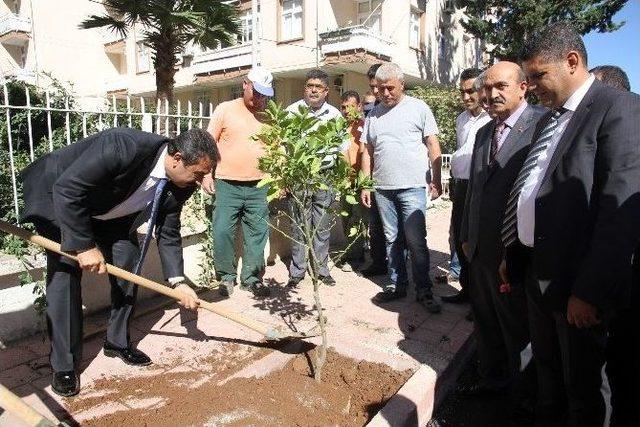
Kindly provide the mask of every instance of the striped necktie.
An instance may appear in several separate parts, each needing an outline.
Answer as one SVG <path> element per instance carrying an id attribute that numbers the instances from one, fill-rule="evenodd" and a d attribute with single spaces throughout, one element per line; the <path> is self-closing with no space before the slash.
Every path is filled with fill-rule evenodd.
<path id="1" fill-rule="evenodd" d="M 505 248 L 514 243 L 517 239 L 517 209 L 519 197 L 525 183 L 533 170 L 536 166 L 540 156 L 547 148 L 558 126 L 559 119 L 566 110 L 564 107 L 554 111 L 536 141 L 531 147 L 509 195 L 501 232 L 502 241 Z"/>
<path id="2" fill-rule="evenodd" d="M 139 275 L 142 267 L 145 256 L 149 246 L 152 235 L 154 230 L 160 204 L 160 202 L 163 192 L 168 180 L 165 178 L 160 178 L 156 186 L 150 217 L 148 223 L 147 231 L 140 250 L 140 256 L 133 272 L 134 274 Z"/>

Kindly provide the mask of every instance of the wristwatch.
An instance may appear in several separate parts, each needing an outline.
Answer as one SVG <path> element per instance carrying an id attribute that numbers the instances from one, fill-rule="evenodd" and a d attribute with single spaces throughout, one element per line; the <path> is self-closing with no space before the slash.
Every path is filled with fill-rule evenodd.
<path id="1" fill-rule="evenodd" d="M 188 286 L 186 282 L 184 277 L 180 276 L 181 277 L 174 277 L 167 279 L 168 285 L 171 289 L 175 289 L 178 286 L 182 284 L 186 284 Z"/>

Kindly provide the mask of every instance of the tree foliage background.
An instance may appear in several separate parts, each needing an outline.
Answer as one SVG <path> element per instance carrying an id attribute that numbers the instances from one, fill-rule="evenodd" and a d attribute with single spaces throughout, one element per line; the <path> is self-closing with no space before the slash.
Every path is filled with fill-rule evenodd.
<path id="1" fill-rule="evenodd" d="M 439 130 L 438 138 L 441 146 L 442 152 L 449 155 L 455 151 L 456 143 L 456 133 L 455 124 L 457 116 L 463 111 L 463 108 L 458 91 L 455 86 L 433 85 L 426 85 L 416 87 L 407 91 L 408 94 L 426 102 L 434 114 Z"/>
<path id="2" fill-rule="evenodd" d="M 551 23 L 561 21 L 570 21 L 582 35 L 594 30 L 601 32 L 611 32 L 620 28 L 625 22 L 614 23 L 612 19 L 617 12 L 624 7 L 628 0 L 457 0 L 456 6 L 460 8 L 466 8 L 467 19 L 463 20 L 462 24 L 466 31 L 476 37 L 483 39 L 489 46 L 488 52 L 491 57 L 491 64 L 496 59 L 516 60 L 524 42 L 539 29 Z"/>

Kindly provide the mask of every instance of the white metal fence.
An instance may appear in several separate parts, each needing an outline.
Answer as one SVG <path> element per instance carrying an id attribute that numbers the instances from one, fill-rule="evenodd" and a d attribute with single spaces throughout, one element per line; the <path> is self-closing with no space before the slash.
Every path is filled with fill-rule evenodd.
<path id="1" fill-rule="evenodd" d="M 36 144 L 46 141 L 34 141 L 33 115 L 40 113 L 46 115 L 46 140 L 49 152 L 54 150 L 54 131 L 61 129 L 64 133 L 63 139 L 67 145 L 93 132 L 112 127 L 122 126 L 139 128 L 146 131 L 159 133 L 168 136 L 172 133 L 178 134 L 185 129 L 190 129 L 195 126 L 202 128 L 206 126 L 210 117 L 204 113 L 213 111 L 213 104 L 187 101 L 185 105 L 178 100 L 174 105 L 169 105 L 168 101 L 163 103 L 159 100 L 151 107 L 148 100 L 142 97 L 112 97 L 101 100 L 102 108 L 86 109 L 70 107 L 72 100 L 68 97 L 64 98 L 63 106 L 53 106 L 51 92 L 47 89 L 44 94 L 44 101 L 42 105 L 33 105 L 28 85 L 24 89 L 24 105 L 11 104 L 7 83 L 2 84 L 3 95 L 0 99 L 0 114 L 4 114 L 4 132 L 0 132 L 0 151 L 8 152 L 13 198 L 13 207 L 17 218 L 19 214 L 18 186 L 15 159 L 18 147 L 28 147 L 28 156 L 31 163 L 36 157 Z M 26 129 L 23 125 L 18 129 L 12 129 L 12 117 L 21 112 L 27 114 L 22 118 L 26 123 Z M 53 127 L 52 119 L 55 115 L 59 119 L 63 116 L 64 125 L 57 129 Z M 81 126 L 81 132 L 72 133 L 72 124 Z M 93 126 L 89 126 L 89 120 L 94 121 Z"/>

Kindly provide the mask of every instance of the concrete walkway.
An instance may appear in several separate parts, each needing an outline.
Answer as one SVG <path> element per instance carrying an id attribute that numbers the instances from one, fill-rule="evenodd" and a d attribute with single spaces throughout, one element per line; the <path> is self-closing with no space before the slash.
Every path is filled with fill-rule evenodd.
<path id="1" fill-rule="evenodd" d="M 415 371 L 427 364 L 439 375 L 448 368 L 455 355 L 470 335 L 473 324 L 463 319 L 469 307 L 444 304 L 442 314 L 428 314 L 415 300 L 412 289 L 407 299 L 377 306 L 371 300 L 387 278 L 381 278 L 375 283 L 352 273 L 345 273 L 334 268 L 332 272 L 338 284 L 333 288 L 323 288 L 322 297 L 329 323 L 329 344 L 339 352 L 352 358 L 385 363 L 398 370 L 411 369 Z M 101 352 L 103 333 L 94 334 L 85 341 L 81 376 L 83 388 L 79 398 L 100 397 L 99 391 L 91 386 L 98 380 L 158 375 L 176 370 L 200 373 L 200 380 L 207 381 L 208 363 L 223 354 L 240 359 L 260 347 L 261 335 L 206 311 L 191 313 L 171 304 L 165 308 L 153 310 L 133 320 L 132 340 L 153 359 L 154 365 L 147 368 L 135 368 L 127 366 L 117 359 L 106 358 Z M 133 399 L 95 399 L 95 404 L 78 406 L 70 399 L 59 398 L 50 389 L 51 372 L 48 363 L 48 343 L 39 336 L 10 345 L 0 352 L 0 383 L 6 386 L 47 417 L 74 423 L 82 423 L 106 413 L 162 404 L 160 400 L 137 401 Z M 228 299 L 222 301 L 214 291 L 204 293 L 203 298 L 252 318 L 275 325 L 293 325 L 300 330 L 306 330 L 315 324 L 312 318 L 313 298 L 310 284 L 303 283 L 294 291 L 286 290 L 287 270 L 282 262 L 266 269 L 273 295 L 265 299 L 255 299 L 250 293 L 238 290 Z M 437 272 L 437 266 L 446 266 L 449 255 L 448 238 L 450 206 L 447 202 L 428 210 L 428 243 L 431 250 L 432 276 Z M 7 412 L 0 415 L 0 427 L 21 425 Z M 87 318 L 87 329 L 98 328 L 105 323 L 102 317 Z M 435 284 L 435 294 L 448 294 L 454 290 L 449 286 Z M 148 310 L 167 300 L 153 299 L 137 311 Z M 234 346 L 233 354 L 224 353 L 231 342 Z M 191 277 L 198 274 L 190 271 Z"/>

